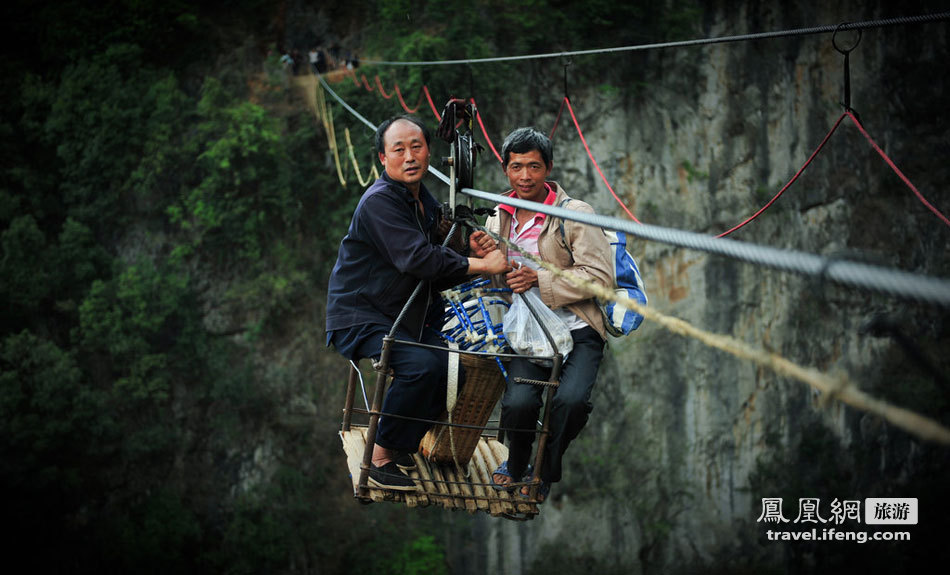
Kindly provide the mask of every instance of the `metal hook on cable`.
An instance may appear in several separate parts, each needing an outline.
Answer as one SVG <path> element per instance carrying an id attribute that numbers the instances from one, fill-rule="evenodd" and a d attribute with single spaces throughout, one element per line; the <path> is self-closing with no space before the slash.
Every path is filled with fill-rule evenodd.
<path id="1" fill-rule="evenodd" d="M 573 65 L 573 59 L 570 55 L 566 55 L 562 57 L 562 64 L 564 68 L 563 73 L 564 93 L 564 97 L 569 99 L 568 90 L 568 67 Z"/>
<path id="2" fill-rule="evenodd" d="M 856 28 L 858 35 L 853 45 L 847 48 L 843 48 L 839 46 L 836 40 L 836 36 L 842 28 L 850 24 L 844 21 L 836 27 L 832 38 L 833 48 L 844 56 L 844 100 L 843 104 L 846 110 L 851 112 L 858 116 L 851 106 L 850 64 L 850 54 L 860 43 L 862 36 L 862 29 Z"/>

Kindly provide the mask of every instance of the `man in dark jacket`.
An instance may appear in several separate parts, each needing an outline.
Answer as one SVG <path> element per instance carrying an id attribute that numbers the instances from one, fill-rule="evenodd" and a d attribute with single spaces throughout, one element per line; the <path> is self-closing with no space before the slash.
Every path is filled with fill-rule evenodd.
<path id="1" fill-rule="evenodd" d="M 382 123 L 376 131 L 376 148 L 385 173 L 361 196 L 329 280 L 327 315 L 327 342 L 348 359 L 379 358 L 383 340 L 420 280 L 427 282 L 398 326 L 395 337 L 440 346 L 439 332 L 443 310 L 438 291 L 464 281 L 467 275 L 501 273 L 509 269 L 501 251 L 488 252 L 483 258 L 467 257 L 439 244 L 439 204 L 421 182 L 429 166 L 429 131 L 422 122 L 411 116 L 397 116 Z M 383 404 L 383 413 L 435 420 L 444 408 L 448 358 L 445 351 L 395 344 L 389 360 L 394 375 Z M 414 461 L 407 454 L 414 453 L 430 424 L 382 416 L 380 421 L 368 480 L 373 486 L 410 492 L 418 487 L 401 471 L 411 469 Z M 472 243 L 491 242 L 482 235 L 473 236 Z"/>

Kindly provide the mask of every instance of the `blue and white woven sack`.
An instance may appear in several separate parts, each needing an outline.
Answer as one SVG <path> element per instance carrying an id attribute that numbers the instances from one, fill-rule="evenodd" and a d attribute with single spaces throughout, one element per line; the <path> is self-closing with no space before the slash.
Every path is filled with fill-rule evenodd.
<path id="1" fill-rule="evenodd" d="M 648 301 L 641 276 L 634 258 L 627 250 L 627 237 L 625 233 L 607 230 L 603 230 L 611 249 L 612 263 L 615 278 L 613 287 L 618 299 L 628 298 L 642 305 L 647 305 Z M 639 327 L 643 319 L 642 315 L 617 304 L 612 301 L 605 302 L 597 298 L 597 305 L 601 310 L 605 320 L 605 328 L 608 333 L 616 337 L 628 335 Z M 570 253 L 571 250 L 566 238 L 563 219 L 559 223 L 562 240 Z M 563 207 L 570 199 L 563 200 L 559 207 Z"/>

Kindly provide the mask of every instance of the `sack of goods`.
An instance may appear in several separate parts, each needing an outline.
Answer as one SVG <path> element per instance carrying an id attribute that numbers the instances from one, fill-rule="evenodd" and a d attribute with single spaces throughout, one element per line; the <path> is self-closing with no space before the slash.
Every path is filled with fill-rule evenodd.
<path id="1" fill-rule="evenodd" d="M 563 321 L 543 303 L 539 296 L 532 289 L 516 296 L 504 318 L 504 334 L 511 348 L 519 355 L 552 357 L 559 351 L 565 358 L 574 346 L 570 331 Z M 556 349 L 552 345 L 552 338 Z"/>

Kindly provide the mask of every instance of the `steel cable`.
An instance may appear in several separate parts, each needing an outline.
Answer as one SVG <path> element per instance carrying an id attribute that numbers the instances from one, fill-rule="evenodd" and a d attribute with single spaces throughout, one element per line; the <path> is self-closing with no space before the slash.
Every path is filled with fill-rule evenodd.
<path id="1" fill-rule="evenodd" d="M 877 20 L 776 31 L 689 40 L 598 49 L 488 58 L 429 61 L 406 61 L 362 60 L 365 65 L 416 66 L 427 66 L 487 63 L 538 59 L 561 58 L 585 55 L 640 51 L 697 46 L 786 37 L 810 35 L 840 31 L 873 29 L 899 25 L 927 23 L 950 20 L 950 11 L 934 14 L 904 17 L 890 18 Z"/>
<path id="2" fill-rule="evenodd" d="M 595 214 L 588 214 L 554 206 L 550 206 L 468 188 L 461 188 L 461 193 L 479 199 L 525 209 L 610 230 L 621 231 L 643 239 L 728 257 L 749 263 L 799 274 L 897 297 L 950 307 L 950 281 L 913 274 L 908 272 L 820 256 L 796 251 L 746 243 L 735 240 L 634 222 L 627 220 Z"/>
<path id="3" fill-rule="evenodd" d="M 623 231 L 639 238 L 727 257 L 754 264 L 822 279 L 840 284 L 908 299 L 950 307 L 950 281 L 877 266 L 846 261 L 790 250 L 786 250 L 691 232 L 629 221 L 597 214 L 586 214 L 554 206 L 547 206 L 463 187 L 460 192 L 475 198 L 520 207 L 566 219 L 617 231 Z M 374 125 L 360 115 L 344 101 L 320 78 L 325 89 L 347 109 L 372 129 Z M 448 177 L 430 164 L 428 171 L 445 183 L 449 183 Z"/>

